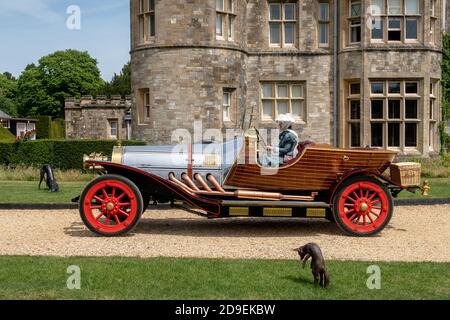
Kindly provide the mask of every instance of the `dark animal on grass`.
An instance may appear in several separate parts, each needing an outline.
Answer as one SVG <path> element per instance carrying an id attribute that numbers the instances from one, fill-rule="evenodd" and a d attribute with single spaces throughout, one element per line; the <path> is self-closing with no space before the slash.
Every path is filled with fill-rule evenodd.
<path id="1" fill-rule="evenodd" d="M 50 165 L 43 165 L 40 171 L 40 177 L 39 190 L 41 187 L 41 185 L 45 178 L 45 180 L 46 184 L 50 191 L 54 193 L 59 191 L 59 186 L 56 181 L 53 171 L 53 170 Z"/>
<path id="2" fill-rule="evenodd" d="M 311 265 L 312 273 L 314 277 L 314 283 L 315 285 L 319 284 L 325 288 L 329 287 L 330 283 L 330 277 L 326 269 L 325 265 L 325 261 L 320 248 L 317 244 L 313 243 L 309 243 L 297 249 L 293 249 L 298 253 L 304 269 L 308 259 L 312 258 Z"/>

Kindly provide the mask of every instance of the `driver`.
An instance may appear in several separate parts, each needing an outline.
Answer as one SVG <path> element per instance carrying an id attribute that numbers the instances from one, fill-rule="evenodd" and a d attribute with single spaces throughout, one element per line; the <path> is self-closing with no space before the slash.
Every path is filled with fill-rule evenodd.
<path id="1" fill-rule="evenodd" d="M 277 117 L 276 121 L 279 125 L 280 132 L 279 137 L 279 146 L 267 146 L 267 150 L 273 152 L 268 163 L 269 166 L 274 166 L 277 159 L 280 166 L 296 157 L 298 154 L 297 146 L 298 148 L 299 138 L 296 132 L 292 130 L 292 126 L 295 122 L 295 120 L 291 114 L 282 114 Z"/>

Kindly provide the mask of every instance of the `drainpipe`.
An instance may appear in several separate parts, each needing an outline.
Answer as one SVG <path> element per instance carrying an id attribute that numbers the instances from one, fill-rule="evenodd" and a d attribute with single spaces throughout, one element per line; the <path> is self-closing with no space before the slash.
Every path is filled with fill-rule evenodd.
<path id="1" fill-rule="evenodd" d="M 338 18 L 339 20 L 338 9 L 338 0 L 333 0 L 334 10 L 334 15 L 333 48 L 333 145 L 337 147 L 338 145 L 338 113 L 337 115 L 338 109 L 338 70 L 338 44 L 339 46 L 338 37 L 339 23 Z"/>

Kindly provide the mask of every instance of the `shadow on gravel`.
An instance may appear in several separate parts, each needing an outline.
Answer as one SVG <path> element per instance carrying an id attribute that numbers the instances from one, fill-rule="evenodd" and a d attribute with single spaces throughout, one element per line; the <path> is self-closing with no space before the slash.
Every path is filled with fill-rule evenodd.
<path id="1" fill-rule="evenodd" d="M 138 225 L 128 236 L 135 234 L 162 235 L 175 235 L 199 237 L 250 237 L 254 238 L 263 237 L 275 237 L 280 238 L 298 236 L 308 236 L 329 235 L 346 237 L 335 224 L 324 220 L 318 220 L 291 218 L 287 219 L 273 218 L 230 218 L 209 220 L 205 218 L 201 219 L 186 219 L 168 218 L 156 219 L 142 218 Z M 64 229 L 64 234 L 74 237 L 99 237 L 87 229 L 82 222 L 75 222 L 69 227 Z"/>

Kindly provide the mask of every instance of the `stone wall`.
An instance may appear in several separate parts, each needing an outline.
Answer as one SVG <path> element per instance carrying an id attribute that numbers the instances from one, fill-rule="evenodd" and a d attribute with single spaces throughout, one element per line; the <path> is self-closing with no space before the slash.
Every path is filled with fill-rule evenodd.
<path id="1" fill-rule="evenodd" d="M 117 139 L 126 140 L 128 136 L 127 128 L 127 124 L 124 117 L 131 111 L 131 97 L 127 96 L 124 100 L 121 96 L 112 96 L 111 99 L 101 96 L 94 99 L 90 96 L 86 96 L 79 99 L 71 98 L 67 98 L 65 102 L 65 112 L 66 134 L 66 139 L 112 139 L 111 135 L 110 120 L 118 121 L 118 135 Z"/>
<path id="2" fill-rule="evenodd" d="M 337 139 L 339 147 L 349 147 L 348 102 L 348 82 L 356 81 L 361 83 L 363 113 L 361 121 L 361 146 L 370 145 L 370 107 L 369 88 L 371 79 L 417 79 L 421 85 L 420 129 L 417 148 L 413 150 L 400 150 L 401 153 L 428 156 L 429 152 L 439 149 L 439 142 L 434 143 L 433 150 L 428 149 L 430 137 L 438 141 L 438 131 L 431 132 L 426 114 L 429 110 L 429 86 L 432 81 L 440 83 L 441 33 L 432 42 L 430 31 L 429 1 L 421 1 L 422 14 L 417 43 L 375 43 L 371 41 L 369 28 L 365 27 L 368 20 L 366 7 L 370 4 L 370 0 L 362 0 L 362 43 L 349 45 L 349 4 L 347 0 L 339 1 L 338 21 L 334 22 L 333 1 L 329 1 L 330 9 L 329 47 L 318 46 L 318 16 L 320 0 L 289 1 L 297 4 L 297 18 L 295 46 L 287 48 L 276 48 L 269 45 L 269 2 L 265 0 L 234 1 L 235 7 L 234 41 L 217 40 L 215 34 L 216 0 L 190 1 L 156 0 L 156 33 L 154 38 L 144 42 L 138 40 L 138 0 L 131 0 L 132 65 L 133 107 L 134 111 L 133 126 L 135 137 L 151 144 L 172 144 L 172 134 L 175 129 L 186 129 L 192 132 L 194 121 L 201 120 L 204 128 L 224 129 L 252 125 L 261 128 L 276 128 L 276 122 L 262 119 L 261 82 L 300 82 L 305 84 L 306 116 L 294 126 L 302 138 L 330 144 L 334 142 L 334 126 L 337 126 L 338 135 Z M 338 33 L 337 115 L 333 114 L 334 63 L 333 32 L 337 27 Z M 222 114 L 223 90 L 234 89 L 235 103 L 231 112 L 231 121 L 224 121 Z M 148 119 L 142 115 L 142 90 L 149 90 L 151 111 Z M 441 21 L 443 7 L 437 6 L 436 13 L 438 27 Z M 440 90 L 435 100 L 440 101 Z"/>

